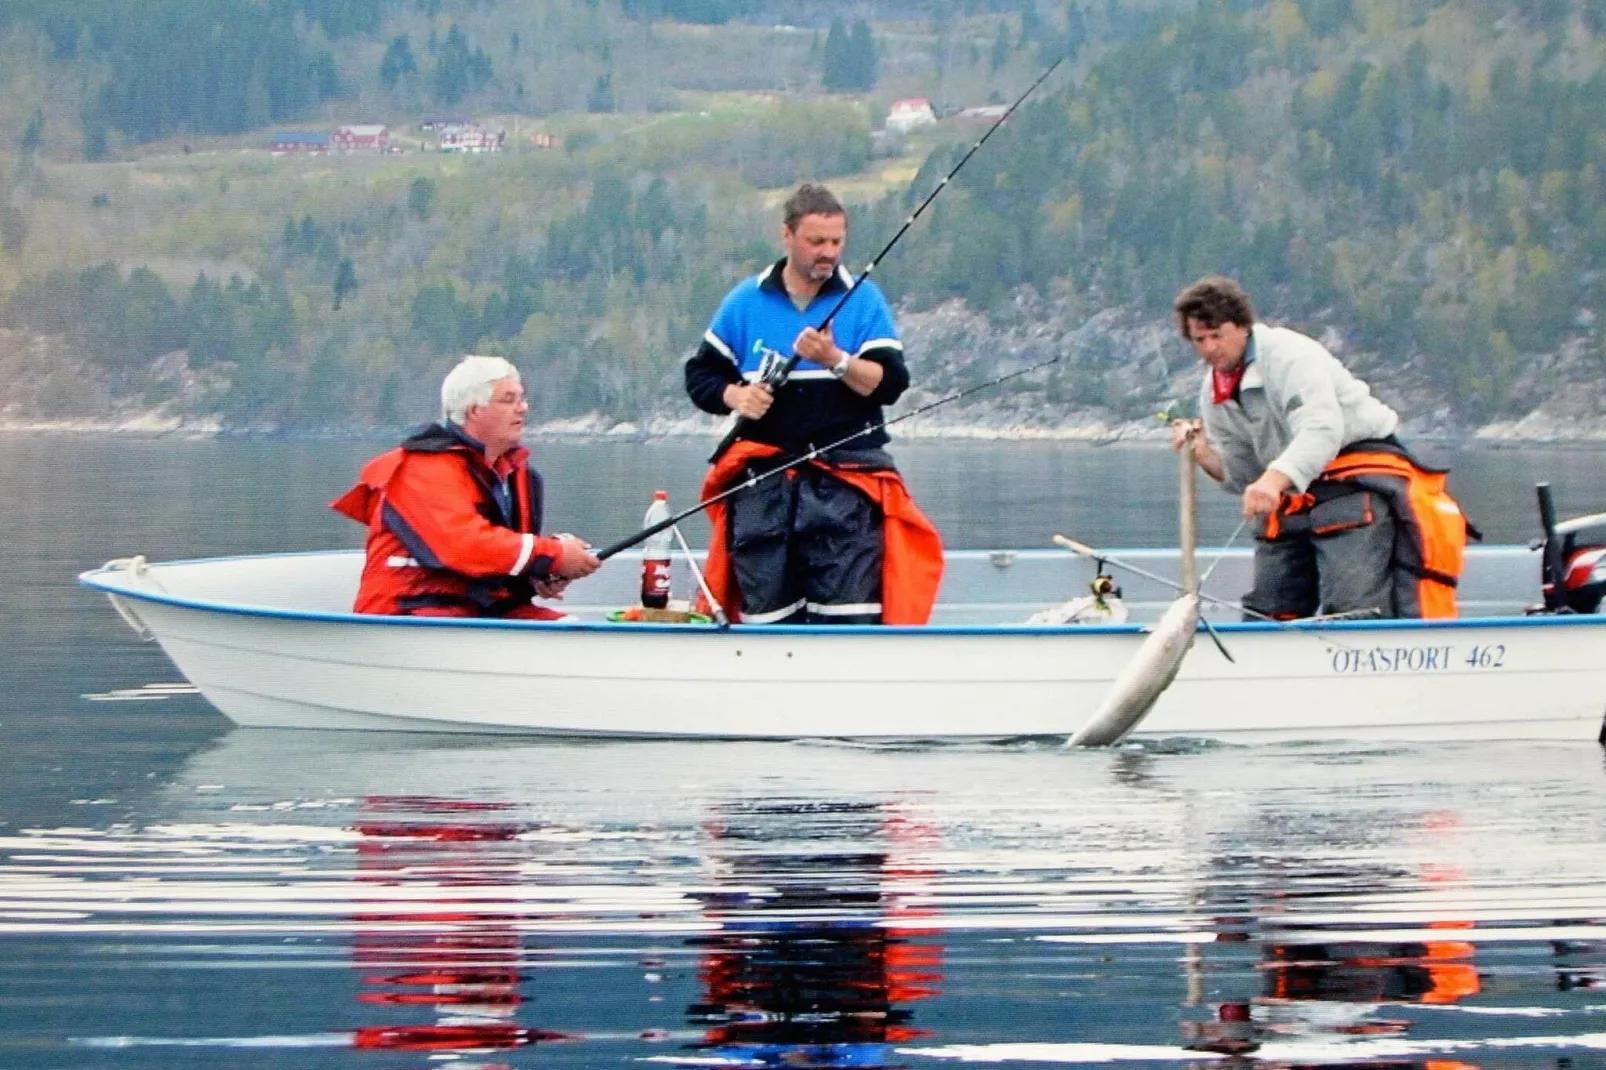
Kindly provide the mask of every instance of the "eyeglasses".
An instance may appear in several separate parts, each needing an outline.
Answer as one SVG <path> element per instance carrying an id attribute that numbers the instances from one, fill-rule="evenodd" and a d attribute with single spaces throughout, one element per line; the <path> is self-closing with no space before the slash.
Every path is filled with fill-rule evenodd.
<path id="1" fill-rule="evenodd" d="M 526 402 L 527 398 L 523 392 L 493 396 L 488 403 L 515 406 Z"/>

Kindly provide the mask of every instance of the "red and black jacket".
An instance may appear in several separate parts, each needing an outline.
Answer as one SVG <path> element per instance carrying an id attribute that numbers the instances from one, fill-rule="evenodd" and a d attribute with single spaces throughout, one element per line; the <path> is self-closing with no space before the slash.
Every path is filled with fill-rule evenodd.
<path id="1" fill-rule="evenodd" d="M 528 451 L 519 446 L 499 459 L 495 468 L 486 463 L 483 448 L 452 424 L 433 424 L 364 466 L 358 484 L 330 506 L 368 527 L 367 558 L 354 609 L 360 613 L 403 615 L 418 613 L 497 617 L 531 601 L 534 580 L 548 578 L 563 549 L 558 539 L 540 535 L 543 488 L 540 476 L 528 463 Z"/>

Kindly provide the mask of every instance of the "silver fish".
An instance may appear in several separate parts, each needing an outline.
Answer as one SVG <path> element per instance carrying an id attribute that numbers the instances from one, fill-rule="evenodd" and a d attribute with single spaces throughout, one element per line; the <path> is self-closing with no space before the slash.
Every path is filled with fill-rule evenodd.
<path id="1" fill-rule="evenodd" d="M 1200 582 L 1196 564 L 1196 525 L 1194 436 L 1201 431 L 1196 421 L 1184 423 L 1185 436 L 1179 443 L 1179 512 L 1183 594 L 1162 615 L 1129 663 L 1121 671 L 1098 710 L 1067 742 L 1067 746 L 1104 746 L 1120 742 L 1149 712 L 1157 700 L 1175 678 L 1199 628 L 1201 616 Z M 1057 537 L 1058 541 L 1082 553 L 1081 545 Z"/>
<path id="2" fill-rule="evenodd" d="M 1176 676 L 1198 630 L 1201 608 L 1197 593 L 1187 593 L 1172 603 L 1144 640 L 1138 651 L 1125 666 L 1096 712 L 1068 741 L 1067 746 L 1104 746 L 1118 743 L 1143 719 Z"/>

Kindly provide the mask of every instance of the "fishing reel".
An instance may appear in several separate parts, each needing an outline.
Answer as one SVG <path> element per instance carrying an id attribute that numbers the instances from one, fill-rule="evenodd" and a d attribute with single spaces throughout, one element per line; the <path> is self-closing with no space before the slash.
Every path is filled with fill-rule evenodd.
<path id="1" fill-rule="evenodd" d="M 784 385 L 795 365 L 795 360 L 775 350 L 766 348 L 763 352 L 757 371 L 756 383 L 776 387 Z"/>
<path id="2" fill-rule="evenodd" d="M 1101 559 L 1096 559 L 1096 574 L 1090 585 L 1090 590 L 1094 598 L 1102 604 L 1106 598 L 1122 598 L 1122 591 L 1112 576 L 1105 572 L 1105 562 Z"/>

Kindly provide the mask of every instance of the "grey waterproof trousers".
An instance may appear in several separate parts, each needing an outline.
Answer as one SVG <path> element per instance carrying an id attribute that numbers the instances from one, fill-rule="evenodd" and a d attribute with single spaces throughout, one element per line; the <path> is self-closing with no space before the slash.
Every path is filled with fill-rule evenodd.
<path id="1" fill-rule="evenodd" d="M 728 543 L 734 574 L 742 596 L 741 616 L 744 623 L 878 624 L 881 620 L 881 582 L 883 547 L 881 511 L 863 493 L 811 464 L 763 481 L 732 496 L 728 510 Z"/>
<path id="2" fill-rule="evenodd" d="M 1326 487 L 1320 479 L 1310 487 L 1319 502 L 1306 513 L 1280 518 L 1282 528 L 1275 539 L 1258 538 L 1255 549 L 1253 588 L 1243 601 L 1246 608 L 1277 619 L 1298 619 L 1322 613 L 1353 613 L 1371 610 L 1384 619 L 1401 615 L 1396 599 L 1395 550 L 1397 523 L 1384 497 L 1345 483 Z M 1248 613 L 1245 619 L 1259 619 Z"/>

